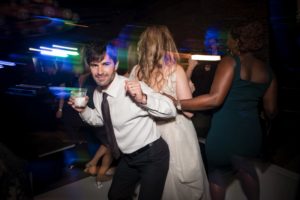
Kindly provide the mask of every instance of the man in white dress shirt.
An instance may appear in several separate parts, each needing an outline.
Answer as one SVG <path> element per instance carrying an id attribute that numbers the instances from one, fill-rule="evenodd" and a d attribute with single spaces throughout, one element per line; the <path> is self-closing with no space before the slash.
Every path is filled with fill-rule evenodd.
<path id="1" fill-rule="evenodd" d="M 96 109 L 92 109 L 87 106 L 83 108 L 78 108 L 73 105 L 73 99 L 70 98 L 69 103 L 73 108 L 79 112 L 82 119 L 91 125 L 100 126 L 104 125 L 101 105 L 104 91 L 108 96 L 107 98 L 109 106 L 111 119 L 114 133 L 118 147 L 121 152 L 120 160 L 114 175 L 108 196 L 110 200 L 123 199 L 131 199 L 133 195 L 137 183 L 140 183 L 139 200 L 160 200 L 162 194 L 169 165 L 169 150 L 167 145 L 164 140 L 160 137 L 154 118 L 171 118 L 176 116 L 176 109 L 172 101 L 165 96 L 155 92 L 145 84 L 141 82 L 130 80 L 116 73 L 118 66 L 116 49 L 112 44 L 102 45 L 92 44 L 86 48 L 84 57 L 94 79 L 98 86 L 93 95 L 93 99 Z"/>

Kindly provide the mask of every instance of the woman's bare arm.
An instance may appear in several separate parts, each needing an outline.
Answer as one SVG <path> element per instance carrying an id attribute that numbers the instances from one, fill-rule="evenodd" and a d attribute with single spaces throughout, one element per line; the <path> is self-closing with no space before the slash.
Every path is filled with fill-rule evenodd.
<path id="1" fill-rule="evenodd" d="M 217 107 L 221 105 L 224 101 L 224 100 L 227 95 L 230 88 L 231 87 L 234 75 L 234 68 L 236 64 L 235 60 L 231 57 L 223 57 L 219 64 L 216 72 L 214 78 L 210 91 L 208 94 L 201 95 L 192 99 L 180 101 L 182 109 L 191 111 L 212 109 Z"/>

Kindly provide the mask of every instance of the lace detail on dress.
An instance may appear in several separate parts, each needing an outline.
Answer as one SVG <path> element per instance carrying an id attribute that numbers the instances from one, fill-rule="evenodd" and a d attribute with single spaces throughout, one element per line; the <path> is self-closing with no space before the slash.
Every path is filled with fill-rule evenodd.
<path id="1" fill-rule="evenodd" d="M 167 84 L 164 85 L 161 91 L 162 92 L 166 93 L 173 96 L 173 97 L 177 98 L 176 87 L 176 72 L 174 71 L 167 80 Z"/>

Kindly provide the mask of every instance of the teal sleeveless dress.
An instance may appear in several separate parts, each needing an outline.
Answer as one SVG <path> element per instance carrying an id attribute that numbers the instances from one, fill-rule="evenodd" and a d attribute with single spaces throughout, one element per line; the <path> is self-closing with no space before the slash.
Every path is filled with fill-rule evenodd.
<path id="1" fill-rule="evenodd" d="M 241 67 L 239 57 L 235 57 L 236 63 L 233 82 L 228 94 L 223 104 L 219 109 L 215 111 L 213 115 L 211 127 L 208 134 L 205 147 L 209 169 L 217 167 L 230 165 L 233 156 L 252 157 L 256 156 L 260 153 L 262 141 L 262 131 L 259 117 L 258 104 L 272 80 L 271 70 L 269 70 L 269 80 L 265 83 L 256 83 L 240 79 L 240 73 Z"/>

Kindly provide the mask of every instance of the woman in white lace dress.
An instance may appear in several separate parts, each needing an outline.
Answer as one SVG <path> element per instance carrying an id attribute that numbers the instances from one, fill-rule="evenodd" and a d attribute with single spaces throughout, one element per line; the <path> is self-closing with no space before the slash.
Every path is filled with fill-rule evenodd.
<path id="1" fill-rule="evenodd" d="M 162 200 L 205 200 L 210 199 L 208 182 L 202 159 L 195 129 L 190 119 L 192 113 L 185 112 L 183 113 L 179 112 L 176 118 L 168 121 L 157 120 L 162 137 L 168 143 L 170 151 L 170 165 L 165 185 L 163 196 Z M 138 44 L 138 63 L 131 72 L 130 79 L 137 79 L 143 81 L 158 92 L 173 96 L 177 99 L 188 99 L 192 97 L 187 77 L 183 68 L 178 64 L 179 58 L 178 52 L 174 41 L 167 27 L 154 25 L 147 27 L 145 31 L 141 34 Z"/>

